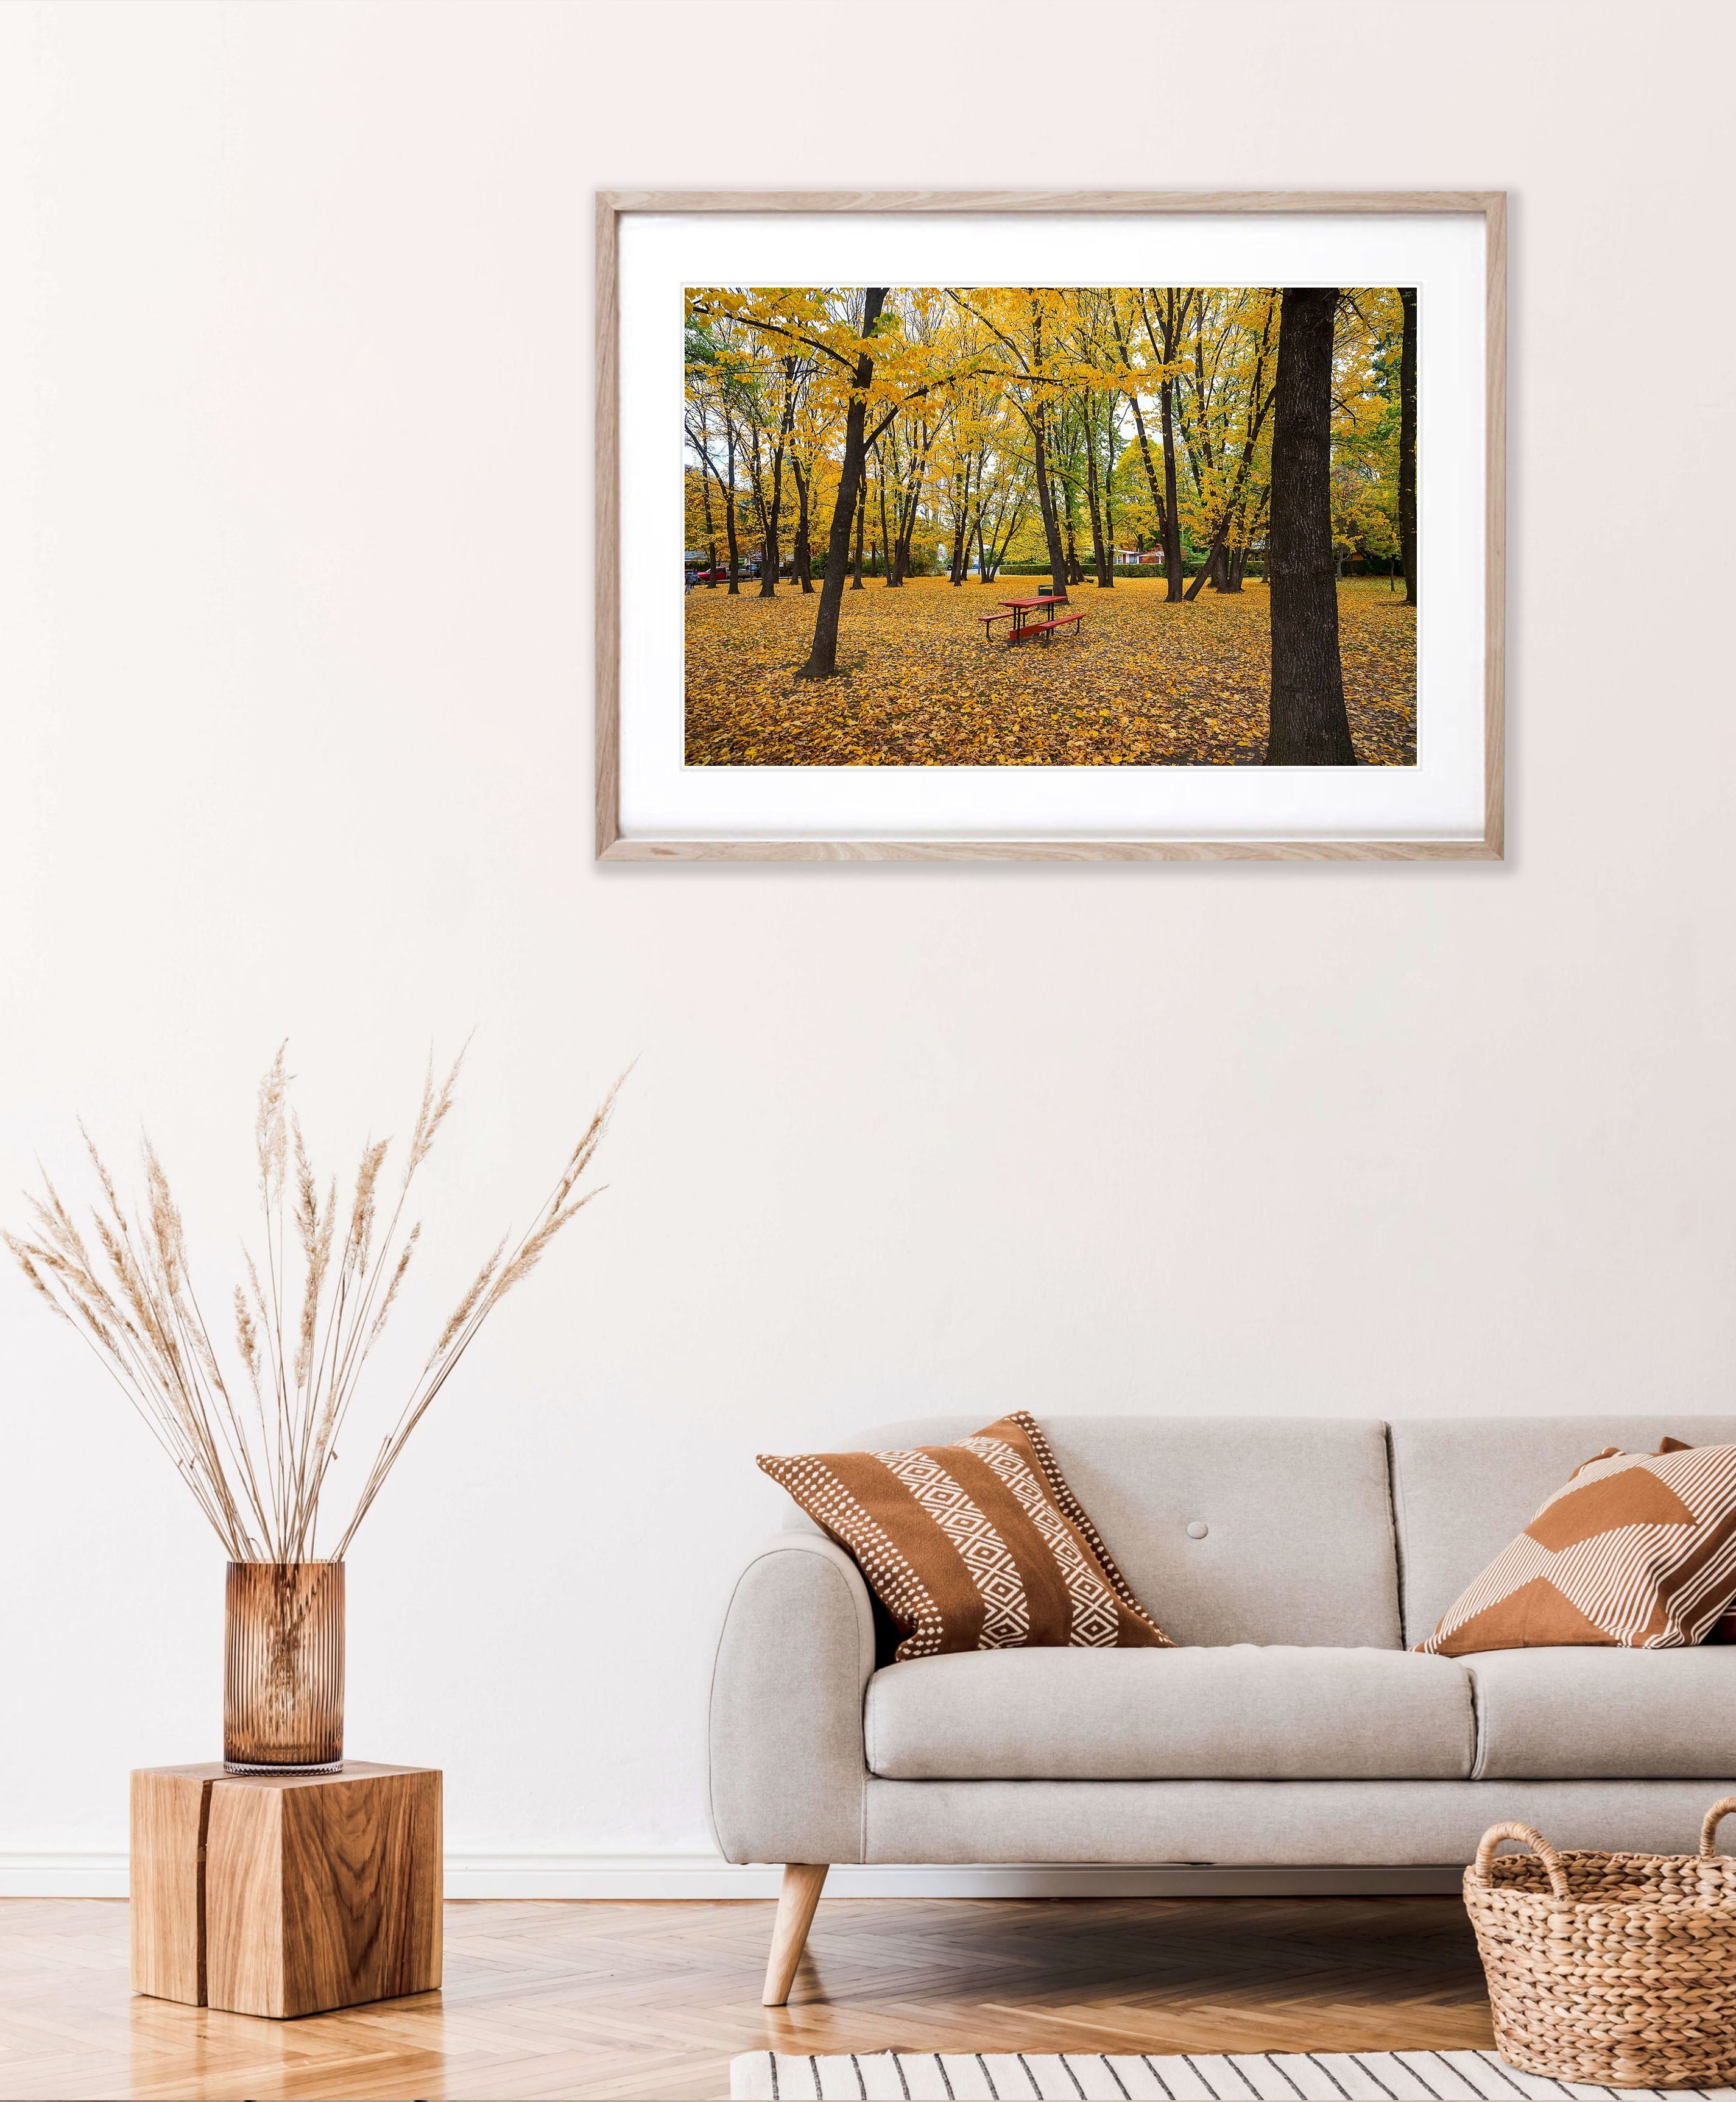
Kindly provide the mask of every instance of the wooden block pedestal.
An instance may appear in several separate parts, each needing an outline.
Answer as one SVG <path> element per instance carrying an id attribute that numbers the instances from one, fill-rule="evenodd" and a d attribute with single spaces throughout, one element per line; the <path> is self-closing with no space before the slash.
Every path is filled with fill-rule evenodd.
<path id="1" fill-rule="evenodd" d="M 135 1771 L 131 1776 L 131 1982 L 137 1993 L 251 2015 L 284 2019 L 437 1989 L 441 1982 L 442 1776 L 437 1771 L 352 1762 L 330 1775 L 228 1775 L 219 1763 Z"/>

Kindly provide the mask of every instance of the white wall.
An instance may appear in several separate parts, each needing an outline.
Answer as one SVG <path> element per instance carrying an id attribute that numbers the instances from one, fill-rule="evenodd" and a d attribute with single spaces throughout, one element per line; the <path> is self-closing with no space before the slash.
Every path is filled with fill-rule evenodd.
<path id="1" fill-rule="evenodd" d="M 45 1162 L 73 1179 L 78 1113 L 121 1151 L 148 1118 L 221 1279 L 246 1186 L 252 1083 L 288 1032 L 312 1130 L 351 1147 L 413 1092 L 427 1043 L 480 1031 L 432 1222 L 450 1280 L 531 1197 L 607 1078 L 637 1053 L 597 1206 L 477 1346 L 352 1553 L 351 1749 L 443 1766 L 461 1887 L 583 1888 L 586 1862 L 705 1855 L 701 1727 L 713 1631 L 733 1568 L 779 1512 L 751 1456 L 835 1440 L 870 1418 L 932 1408 L 1379 1412 L 1729 1408 L 1735 1320 L 1729 814 L 1736 765 L 1722 510 L 1732 481 L 1725 86 L 1736 42 L 1724 6 L 1238 4 L 1057 15 L 1049 6 L 161 6 L 0 9 L 0 1191 Z M 599 186 L 1499 187 L 1513 193 L 1510 859 L 1499 867 L 596 867 L 589 848 L 591 209 Z M 219 1732 L 221 1554 L 116 1394 L 18 1284 L 2 1284 L 0 1847 L 18 1887 L 95 1888 L 122 1844 L 127 1767 L 211 1755 Z M 1032 40 L 1061 102 L 1043 119 L 983 96 L 1029 73 Z M 535 1857 L 568 1878 L 514 1882 L 502 1856 Z"/>

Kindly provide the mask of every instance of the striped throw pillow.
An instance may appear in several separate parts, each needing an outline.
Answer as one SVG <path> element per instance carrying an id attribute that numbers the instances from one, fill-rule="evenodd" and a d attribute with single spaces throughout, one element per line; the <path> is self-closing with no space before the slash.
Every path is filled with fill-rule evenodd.
<path id="1" fill-rule="evenodd" d="M 1171 1647 L 1132 1591 L 1062 1475 L 1034 1418 L 1017 1412 L 954 1444 L 881 1452 L 760 1457 L 758 1465 L 852 1556 L 899 1628 L 898 1660 L 946 1653 L 1013 1647 Z"/>
<path id="2" fill-rule="evenodd" d="M 1669 1648 L 1696 1644 L 1713 1630 L 1736 1588 L 1736 1444 L 1693 1448 L 1667 1438 L 1654 1454 L 1636 1454 L 1610 1448 L 1584 1464 L 1455 1603 L 1419 1650 L 1446 1656 L 1530 1647 L 1592 1646 Z"/>
<path id="3" fill-rule="evenodd" d="M 1733 1579 L 1731 1596 L 1727 1598 L 1719 1616 L 1699 1639 L 1705 1644 L 1736 1644 L 1736 1579 Z M 1691 1449 L 1681 1441 L 1667 1438 L 1658 1449 L 1660 1452 Z"/>

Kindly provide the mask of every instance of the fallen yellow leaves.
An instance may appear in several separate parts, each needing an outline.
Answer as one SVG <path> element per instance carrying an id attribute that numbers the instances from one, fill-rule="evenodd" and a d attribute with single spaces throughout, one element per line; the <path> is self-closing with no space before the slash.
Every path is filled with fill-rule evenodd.
<path id="1" fill-rule="evenodd" d="M 844 596 L 836 678 L 807 682 L 793 676 L 808 654 L 818 599 L 782 585 L 773 600 L 697 588 L 686 596 L 686 763 L 778 765 L 1255 765 L 1264 760 L 1269 688 L 1269 623 L 1266 587 L 1251 582 L 1239 596 L 1202 595 L 1192 605 L 1167 605 L 1157 580 L 1118 580 L 1111 590 L 1074 587 L 1070 610 L 1087 614 L 1081 638 L 1070 632 L 1008 648 L 1002 627 L 985 642 L 980 619 L 1004 598 L 1034 595 L 1037 579 L 985 585 L 914 579 L 896 591 L 872 579 Z M 1357 754 L 1367 765 L 1415 764 L 1415 614 L 1381 582 L 1354 581 L 1340 585 L 1340 649 L 1347 704 Z"/>

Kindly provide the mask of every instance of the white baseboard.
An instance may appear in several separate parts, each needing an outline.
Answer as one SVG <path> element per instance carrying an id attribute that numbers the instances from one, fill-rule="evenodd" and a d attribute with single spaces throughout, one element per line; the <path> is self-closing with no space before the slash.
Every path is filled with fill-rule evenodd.
<path id="1" fill-rule="evenodd" d="M 835 1866 L 826 1893 L 836 1897 L 1243 1896 L 1388 1895 L 1457 1892 L 1462 1871 L 1455 1867 L 1362 1867 L 898 1866 L 875 1865 Z M 449 1899 L 764 1899 L 777 1896 L 781 1872 L 777 1867 L 737 1866 L 707 1854 L 447 1856 L 445 1890 Z M 123 1898 L 128 1894 L 127 1860 L 124 1853 L 0 1853 L 0 1897 Z"/>
<path id="2" fill-rule="evenodd" d="M 125 1898 L 128 1894 L 128 1861 L 126 1854 L 93 1851 L 76 1853 L 0 1852 L 0 1897 Z"/>

